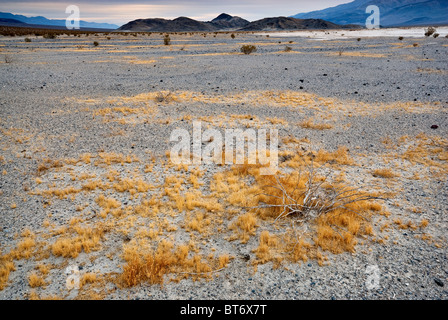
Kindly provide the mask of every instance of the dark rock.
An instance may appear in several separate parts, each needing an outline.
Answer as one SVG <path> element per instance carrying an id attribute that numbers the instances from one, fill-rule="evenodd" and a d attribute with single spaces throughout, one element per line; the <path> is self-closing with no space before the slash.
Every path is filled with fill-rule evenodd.
<path id="1" fill-rule="evenodd" d="M 444 287 L 444 283 L 439 279 L 438 278 L 434 278 L 435 283 L 439 286 L 442 287 Z"/>

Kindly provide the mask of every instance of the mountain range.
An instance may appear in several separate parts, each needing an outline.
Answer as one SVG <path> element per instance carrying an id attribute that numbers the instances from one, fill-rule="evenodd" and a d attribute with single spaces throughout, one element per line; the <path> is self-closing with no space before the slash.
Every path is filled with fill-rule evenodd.
<path id="1" fill-rule="evenodd" d="M 355 0 L 351 2 L 321 10 L 298 14 L 288 17 L 278 17 L 266 18 L 251 22 L 240 17 L 223 13 L 211 21 L 199 21 L 185 17 L 180 17 L 172 20 L 160 18 L 137 19 L 129 22 L 120 27 L 114 24 L 80 21 L 80 29 L 101 29 L 127 31 L 166 32 L 175 32 L 180 31 L 187 32 L 245 31 L 265 31 L 288 30 L 318 29 L 361 28 L 365 23 L 370 13 L 366 13 L 366 8 L 370 5 L 376 5 L 380 10 L 380 23 L 381 27 L 425 26 L 448 25 L 448 0 Z M 57 28 L 65 28 L 66 19 L 48 19 L 42 16 L 28 17 L 12 13 L 0 12 L 0 25 L 5 26 Z"/>
<path id="2" fill-rule="evenodd" d="M 179 17 L 172 20 L 159 18 L 139 19 L 129 22 L 119 28 L 119 30 L 128 31 L 163 32 L 184 31 L 201 31 L 208 32 L 222 30 L 237 30 L 250 24 L 250 22 L 237 16 L 233 16 L 223 13 L 211 21 L 207 22 L 203 22 L 185 17 Z"/>
<path id="3" fill-rule="evenodd" d="M 120 27 L 119 30 L 124 31 L 164 32 L 171 32 L 175 31 L 186 32 L 199 31 L 203 32 L 224 31 L 264 31 L 287 30 L 318 29 L 360 28 L 356 25 L 343 26 L 319 19 L 299 19 L 288 17 L 280 17 L 266 18 L 251 22 L 236 16 L 233 16 L 223 13 L 211 21 L 203 22 L 184 17 L 180 17 L 172 20 L 158 18 L 140 19 L 132 21 Z"/>
<path id="4" fill-rule="evenodd" d="M 382 27 L 405 26 L 432 25 L 441 25 L 448 24 L 448 0 L 356 0 L 349 3 L 321 10 L 297 14 L 291 17 L 302 19 L 322 19 L 339 24 L 353 24 L 364 25 L 367 18 L 370 14 L 365 13 L 367 6 L 372 5 L 378 6 L 380 13 L 380 24 Z"/>
<path id="5" fill-rule="evenodd" d="M 17 21 L 25 25 L 22 26 L 33 25 L 45 26 L 60 27 L 66 27 L 66 19 L 48 19 L 42 16 L 28 17 L 22 15 L 18 15 L 4 12 L 0 12 L 0 25 L 4 25 L 19 26 Z M 80 27 L 84 29 L 116 29 L 119 27 L 115 24 L 103 23 L 89 22 L 81 20 L 80 23 Z"/>

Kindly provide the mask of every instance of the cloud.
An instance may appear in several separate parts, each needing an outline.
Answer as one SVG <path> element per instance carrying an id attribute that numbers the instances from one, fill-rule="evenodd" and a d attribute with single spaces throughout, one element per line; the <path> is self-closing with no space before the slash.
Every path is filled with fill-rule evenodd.
<path id="1" fill-rule="evenodd" d="M 303 0 L 225 0 L 210 0 L 206 1 L 194 0 L 133 0 L 129 1 L 117 0 L 101 0 L 91 1 L 87 0 L 65 1 L 56 0 L 38 1 L 23 0 L 9 1 L 0 1 L 0 11 L 31 16 L 41 15 L 51 19 L 64 19 L 68 16 L 64 11 L 68 5 L 75 4 L 79 6 L 82 20 L 114 23 L 120 25 L 132 20 L 143 18 L 173 18 L 184 16 L 204 21 L 212 19 L 222 12 L 240 16 L 251 21 L 266 17 L 279 16 L 288 16 L 303 12 L 321 9 L 352 1 L 348 0 L 317 0 L 313 1 Z"/>

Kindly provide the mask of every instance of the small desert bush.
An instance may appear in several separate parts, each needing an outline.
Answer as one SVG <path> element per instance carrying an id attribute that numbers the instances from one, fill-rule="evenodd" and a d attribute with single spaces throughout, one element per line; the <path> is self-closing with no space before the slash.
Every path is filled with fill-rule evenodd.
<path id="1" fill-rule="evenodd" d="M 235 39 L 235 34 L 232 33 L 231 36 L 232 39 Z"/>
<path id="2" fill-rule="evenodd" d="M 288 46 L 285 46 L 284 51 L 284 52 L 288 52 L 292 51 L 292 47 Z"/>
<path id="3" fill-rule="evenodd" d="M 413 46 L 414 47 L 418 47 L 420 45 L 418 43 L 414 43 Z"/>
<path id="4" fill-rule="evenodd" d="M 158 92 L 154 98 L 157 103 L 165 103 L 169 102 L 173 100 L 172 93 L 170 92 L 166 93 L 160 92 Z"/>
<path id="5" fill-rule="evenodd" d="M 256 208 L 268 209 L 266 214 L 274 216 L 276 220 L 292 217 L 297 221 L 305 222 L 334 213 L 340 214 L 344 211 L 351 212 L 355 209 L 354 205 L 358 203 L 364 203 L 377 198 L 351 188 L 341 185 L 337 185 L 327 182 L 327 178 L 318 174 L 318 170 L 313 166 L 316 166 L 312 163 L 303 167 L 297 172 L 282 176 L 270 176 L 266 179 L 269 183 L 265 188 L 266 192 L 262 194 L 260 200 L 264 203 Z M 354 212 L 357 216 L 362 212 Z"/>
<path id="6" fill-rule="evenodd" d="M 248 55 L 252 53 L 257 51 L 257 48 L 253 45 L 243 45 L 240 50 L 245 54 Z"/>
<path id="7" fill-rule="evenodd" d="M 434 33 L 433 36 L 435 38 L 436 38 L 440 35 L 438 33 Z"/>
<path id="8" fill-rule="evenodd" d="M 31 39 L 29 38 L 25 38 L 24 41 L 27 42 L 31 42 Z"/>
<path id="9" fill-rule="evenodd" d="M 405 38 L 402 36 L 401 36 L 397 39 L 402 40 Z"/>
<path id="10" fill-rule="evenodd" d="M 48 39 L 55 39 L 57 36 L 54 34 L 53 33 L 49 34 L 47 34 L 49 33 L 45 34 L 44 33 L 43 38 Z"/>
<path id="11" fill-rule="evenodd" d="M 100 44 L 96 41 L 94 41 L 93 44 L 95 47 L 99 45 Z"/>
<path id="12" fill-rule="evenodd" d="M 425 29 L 425 36 L 429 37 L 430 36 L 432 35 L 436 32 L 436 28 L 432 27 L 427 27 L 429 28 Z"/>
<path id="13" fill-rule="evenodd" d="M 171 44 L 171 40 L 169 35 L 167 33 L 164 38 L 164 45 L 169 45 Z"/>

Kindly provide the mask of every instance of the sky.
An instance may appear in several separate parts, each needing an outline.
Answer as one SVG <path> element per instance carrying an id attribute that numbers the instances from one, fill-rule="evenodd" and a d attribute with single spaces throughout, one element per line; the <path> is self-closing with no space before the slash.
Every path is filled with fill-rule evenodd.
<path id="1" fill-rule="evenodd" d="M 43 16 L 50 19 L 65 19 L 70 15 L 65 13 L 67 5 L 76 5 L 80 8 L 80 19 L 92 22 L 113 23 L 120 26 L 132 20 L 146 18 L 163 18 L 172 19 L 180 16 L 184 16 L 203 21 L 208 21 L 223 13 L 239 16 L 250 21 L 256 20 L 267 17 L 282 16 L 289 16 L 299 13 L 322 9 L 354 1 L 352 0 L 226 0 L 133 0 L 128 1 L 118 0 L 72 0 L 68 1 L 60 0 L 45 0 L 41 1 L 19 0 L 0 0 L 0 11 L 29 16 Z"/>

